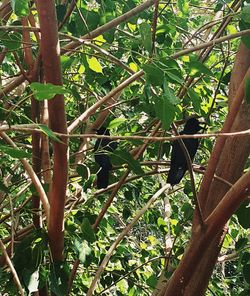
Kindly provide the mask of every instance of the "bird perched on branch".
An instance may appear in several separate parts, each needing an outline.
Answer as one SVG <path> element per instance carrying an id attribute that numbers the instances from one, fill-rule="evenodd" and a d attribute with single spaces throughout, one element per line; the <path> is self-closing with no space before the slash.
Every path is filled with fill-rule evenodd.
<path id="1" fill-rule="evenodd" d="M 115 142 L 107 138 L 105 139 L 97 139 L 97 140 L 94 146 L 94 153 L 95 151 L 94 157 L 96 162 L 100 167 L 99 171 L 97 173 L 97 187 L 98 189 L 105 188 L 108 186 L 109 182 L 109 175 L 111 168 L 112 170 L 112 165 L 110 160 L 110 156 L 109 154 L 114 151 L 117 147 L 117 142 Z M 104 127 L 101 127 L 101 128 L 97 130 L 97 134 L 100 135 L 105 135 L 109 136 L 110 134 L 108 129 Z"/>
<path id="2" fill-rule="evenodd" d="M 179 183 L 183 177 L 188 168 L 187 161 L 183 150 L 178 140 L 177 140 L 173 142 L 172 147 L 170 167 L 169 173 L 168 174 L 167 183 L 170 183 L 171 185 L 172 186 Z M 201 130 L 202 128 L 199 121 L 195 118 L 190 118 L 186 123 L 184 127 L 183 131 L 180 132 L 180 135 L 189 134 L 194 134 Z M 189 139 L 183 139 L 183 142 L 186 147 L 192 161 L 193 161 L 195 155 L 197 151 L 199 143 L 198 139 L 191 138 Z"/>

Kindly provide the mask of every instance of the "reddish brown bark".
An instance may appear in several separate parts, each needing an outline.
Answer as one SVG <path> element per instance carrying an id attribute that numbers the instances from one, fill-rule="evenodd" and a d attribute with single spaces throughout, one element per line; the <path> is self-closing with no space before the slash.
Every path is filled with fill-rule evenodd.
<path id="1" fill-rule="evenodd" d="M 53 143 L 53 159 L 54 163 L 53 172 L 53 178 L 49 194 L 51 207 L 48 229 L 51 250 L 54 261 L 59 261 L 63 259 L 64 237 L 64 209 L 66 192 L 67 178 L 67 142 L 64 138 L 64 144 L 56 142 Z M 37 0 L 36 2 L 41 32 L 41 50 L 45 81 L 47 83 L 51 83 L 57 85 L 62 85 L 61 69 L 60 62 L 60 52 L 58 36 L 58 31 L 55 6 L 55 2 L 52 0 Z M 48 109 L 49 107 L 49 118 L 50 128 L 54 131 L 62 133 L 67 133 L 65 110 L 63 95 L 56 95 L 53 99 L 49 100 Z"/>
<path id="2" fill-rule="evenodd" d="M 5 24 L 8 20 L 12 12 L 11 3 L 11 1 L 9 0 L 4 0 L 2 4 L 1 3 L 0 12 L 0 18 L 3 24 Z"/>
<path id="3" fill-rule="evenodd" d="M 12 11 L 10 3 L 10 0 L 4 0 L 0 7 L 0 19 L 2 23 L 2 24 L 6 24 L 10 16 Z M 3 61 L 7 52 L 7 51 L 6 47 L 0 54 L 0 63 L 1 65 Z"/>
<path id="4" fill-rule="evenodd" d="M 249 155 L 250 147 L 250 136 L 247 135 L 243 137 L 234 137 L 228 139 L 220 158 L 216 171 L 216 175 L 234 184 L 237 179 L 241 176 L 244 166 Z M 238 51 L 233 71 L 232 72 L 229 93 L 230 108 L 231 103 L 237 92 L 238 88 L 250 66 L 250 50 L 245 47 L 244 44 L 241 44 Z M 209 192 L 207 205 L 206 206 L 206 212 L 209 213 L 211 212 L 228 189 L 228 187 L 224 184 L 218 184 L 218 181 L 214 180 Z M 237 131 L 249 129 L 250 125 L 250 106 L 245 101 L 241 106 L 232 128 L 232 131 Z"/>
<path id="5" fill-rule="evenodd" d="M 202 206 L 205 216 L 209 217 L 202 228 L 196 219 L 194 221 L 192 237 L 188 247 L 177 269 L 170 280 L 165 290 L 161 295 L 169 296 L 180 295 L 204 295 L 214 267 L 216 263 L 224 237 L 226 230 L 225 224 L 245 197 L 245 189 L 250 187 L 249 173 L 245 175 L 241 178 L 245 163 L 249 155 L 250 147 L 249 135 L 244 137 L 236 137 L 227 139 L 219 156 L 216 168 L 216 174 L 221 177 L 234 184 L 233 188 L 229 189 L 228 185 L 223 185 L 213 179 L 211 184 L 208 188 L 207 196 L 202 196 Z M 242 81 L 248 70 L 250 65 L 250 51 L 241 44 L 239 48 L 231 78 L 230 87 L 230 108 L 237 103 L 236 100 L 240 99 L 235 93 L 243 94 L 244 92 Z M 250 128 L 250 106 L 244 102 L 240 106 L 239 110 L 234 118 L 233 125 L 230 131 L 236 131 Z M 206 174 L 202 183 L 206 185 Z M 240 178 L 240 179 L 235 185 L 235 183 Z"/>

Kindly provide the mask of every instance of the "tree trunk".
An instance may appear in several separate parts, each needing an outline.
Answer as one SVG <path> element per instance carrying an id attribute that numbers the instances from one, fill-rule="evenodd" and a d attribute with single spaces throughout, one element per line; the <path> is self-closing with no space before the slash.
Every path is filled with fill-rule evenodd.
<path id="1" fill-rule="evenodd" d="M 53 178 L 51 187 L 49 191 L 49 197 L 51 208 L 48 229 L 50 244 L 52 255 L 54 261 L 59 261 L 63 260 L 64 239 L 64 211 L 66 191 L 67 181 L 67 139 L 62 139 L 64 143 L 53 142 L 53 147 Z M 60 59 L 60 49 L 59 45 L 57 21 L 56 17 L 55 2 L 52 0 L 36 0 L 41 32 L 41 48 L 42 60 L 44 71 L 45 82 L 57 85 L 62 85 L 62 81 Z M 49 100 L 48 106 L 50 127 L 53 131 L 66 134 L 67 130 L 64 100 L 63 95 L 56 95 L 53 99 Z"/>

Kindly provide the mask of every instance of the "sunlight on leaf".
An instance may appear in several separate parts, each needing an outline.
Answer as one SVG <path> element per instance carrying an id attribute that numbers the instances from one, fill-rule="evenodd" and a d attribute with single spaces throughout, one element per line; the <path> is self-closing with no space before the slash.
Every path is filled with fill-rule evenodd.
<path id="1" fill-rule="evenodd" d="M 88 59 L 88 62 L 90 69 L 97 73 L 102 73 L 102 67 L 100 63 L 95 57 L 90 57 L 92 58 Z"/>
<path id="2" fill-rule="evenodd" d="M 94 40 L 96 44 L 96 45 L 101 46 L 105 43 L 108 42 L 104 39 L 103 35 L 100 35 L 95 38 L 94 39 Z"/>
<path id="3" fill-rule="evenodd" d="M 138 70 L 138 66 L 134 63 L 129 63 L 129 67 L 135 72 L 139 71 Z"/>
<path id="4" fill-rule="evenodd" d="M 11 5 L 14 12 L 17 16 L 27 16 L 29 13 L 29 1 L 25 0 L 11 0 Z"/>
<path id="5" fill-rule="evenodd" d="M 127 121 L 127 119 L 122 117 L 118 117 L 120 118 L 116 118 L 110 122 L 108 128 L 111 129 L 116 128 L 122 124 Z"/>
<path id="6" fill-rule="evenodd" d="M 136 25 L 129 23 L 128 24 L 129 29 L 133 32 L 136 30 Z"/>
<path id="7" fill-rule="evenodd" d="M 141 23 L 139 26 L 139 31 L 140 29 L 142 43 L 145 49 L 150 53 L 152 50 L 152 41 L 151 32 L 151 28 L 150 24 L 146 23 Z"/>

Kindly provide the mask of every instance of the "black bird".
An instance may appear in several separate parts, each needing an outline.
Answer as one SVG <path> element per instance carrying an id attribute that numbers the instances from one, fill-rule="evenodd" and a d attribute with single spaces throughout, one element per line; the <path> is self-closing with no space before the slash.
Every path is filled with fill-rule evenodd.
<path id="1" fill-rule="evenodd" d="M 171 160 L 170 165 L 170 169 L 168 174 L 167 183 L 170 183 L 171 185 L 172 186 L 179 183 L 183 177 L 188 168 L 186 158 L 184 153 L 179 142 L 178 141 L 174 141 L 172 145 Z M 201 130 L 202 128 L 199 121 L 195 118 L 190 118 L 186 123 L 184 127 L 183 131 L 180 132 L 180 135 L 187 134 L 194 134 Z M 199 143 L 198 139 L 193 139 L 189 138 L 191 139 L 183 139 L 184 144 L 186 147 L 192 161 L 193 161 L 195 155 L 198 148 Z"/>
<path id="2" fill-rule="evenodd" d="M 109 173 L 112 168 L 112 165 L 110 159 L 109 153 L 113 152 L 117 147 L 117 143 L 109 139 L 97 139 L 97 140 L 94 146 L 94 150 L 95 154 L 94 155 L 96 163 L 101 167 L 97 173 L 97 187 L 98 189 L 105 188 L 108 186 L 109 182 Z M 105 135 L 109 136 L 110 134 L 108 129 L 104 127 L 101 127 L 101 128 L 97 130 L 97 134 L 100 135 Z"/>

